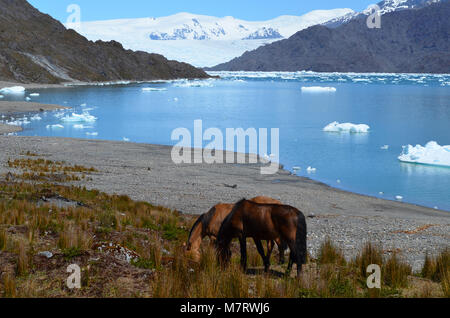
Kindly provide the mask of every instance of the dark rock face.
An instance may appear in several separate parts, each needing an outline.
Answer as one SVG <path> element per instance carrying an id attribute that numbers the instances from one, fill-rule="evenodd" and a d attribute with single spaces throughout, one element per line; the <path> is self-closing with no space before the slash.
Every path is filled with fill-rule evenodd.
<path id="1" fill-rule="evenodd" d="M 83 81 L 151 80 L 158 79 L 193 78 L 204 78 L 209 77 L 205 72 L 188 64 L 168 60 L 161 55 L 125 50 L 120 43 L 99 41 L 95 42 L 90 41 L 72 30 L 68 30 L 60 23 L 48 15 L 43 14 L 30 5 L 26 0 L 0 0 L 0 80 L 21 82 L 50 83 L 57 83 L 76 80 Z"/>
<path id="2" fill-rule="evenodd" d="M 211 70 L 244 71 L 299 71 L 304 70 L 322 72 L 372 72 L 437 73 L 450 73 L 450 2 L 446 2 L 432 4 L 424 8 L 403 10 L 382 15 L 382 24 L 380 29 L 369 29 L 366 24 L 366 17 L 357 18 L 334 29 L 323 26 L 315 26 L 294 34 L 291 38 L 261 47 L 229 62 L 211 68 Z"/>

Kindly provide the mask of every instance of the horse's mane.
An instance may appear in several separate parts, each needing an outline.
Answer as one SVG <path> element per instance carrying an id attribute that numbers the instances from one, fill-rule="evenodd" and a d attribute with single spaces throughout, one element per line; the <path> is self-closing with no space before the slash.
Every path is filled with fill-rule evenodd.
<path id="1" fill-rule="evenodd" d="M 200 222 L 202 222 L 202 224 L 204 227 L 203 220 L 205 218 L 205 214 L 204 214 L 200 216 L 196 221 L 192 227 L 192 228 L 189 235 L 188 242 L 190 242 L 192 235 L 195 229 L 196 229 Z"/>

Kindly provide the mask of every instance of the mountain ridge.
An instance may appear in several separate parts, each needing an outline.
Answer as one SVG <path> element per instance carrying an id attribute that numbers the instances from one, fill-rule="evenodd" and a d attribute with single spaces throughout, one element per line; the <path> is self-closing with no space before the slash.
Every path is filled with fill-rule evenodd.
<path id="1" fill-rule="evenodd" d="M 383 16 L 381 29 L 369 29 L 366 24 L 366 18 L 353 19 L 349 22 L 336 28 L 331 28 L 321 25 L 311 27 L 302 31 L 298 32 L 288 39 L 275 42 L 250 52 L 246 52 L 240 57 L 208 69 L 216 71 L 299 71 L 338 72 L 417 73 L 450 73 L 450 22 L 448 18 L 450 14 L 450 2 L 445 1 L 436 3 L 423 8 L 402 10 L 388 13 Z"/>

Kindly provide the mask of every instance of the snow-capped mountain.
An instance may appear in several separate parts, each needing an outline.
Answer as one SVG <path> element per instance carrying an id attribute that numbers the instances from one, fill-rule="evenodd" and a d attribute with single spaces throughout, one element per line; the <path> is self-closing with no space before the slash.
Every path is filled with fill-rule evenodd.
<path id="1" fill-rule="evenodd" d="M 103 21 L 83 22 L 77 31 L 90 40 L 118 41 L 127 49 L 138 50 L 162 54 L 168 58 L 189 63 L 198 66 L 211 66 L 219 64 L 241 55 L 246 51 L 255 49 L 262 45 L 270 43 L 290 36 L 299 31 L 314 25 L 321 24 L 332 19 L 354 12 L 350 9 L 335 9 L 333 10 L 316 10 L 301 16 L 283 16 L 267 21 L 247 21 L 228 16 L 223 18 L 186 13 L 180 13 L 167 17 L 111 20 Z"/>
<path id="2" fill-rule="evenodd" d="M 383 0 L 376 5 L 380 8 L 380 15 L 396 11 L 410 9 L 418 9 L 429 5 L 433 3 L 444 1 L 449 1 L 447 0 Z M 340 17 L 335 18 L 328 21 L 323 24 L 329 27 L 337 27 L 352 20 L 353 19 L 364 15 L 367 16 L 373 13 L 373 8 L 372 10 L 370 5 L 367 9 L 360 12 L 352 12 Z"/>

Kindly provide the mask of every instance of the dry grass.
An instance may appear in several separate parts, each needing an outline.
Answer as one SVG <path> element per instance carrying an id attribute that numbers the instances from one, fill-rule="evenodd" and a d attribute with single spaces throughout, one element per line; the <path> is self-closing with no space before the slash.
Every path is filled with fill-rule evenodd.
<path id="1" fill-rule="evenodd" d="M 355 259 L 347 261 L 338 247 L 329 239 L 323 243 L 317 260 L 310 259 L 301 278 L 285 275 L 287 265 L 273 265 L 271 273 L 264 274 L 261 259 L 253 243 L 249 243 L 248 250 L 250 271 L 243 273 L 239 264 L 239 247 L 235 241 L 232 245 L 233 254 L 229 268 L 221 269 L 217 263 L 215 249 L 205 242 L 202 247 L 201 261 L 197 264 L 186 258 L 182 247 L 194 218 L 163 207 L 157 207 L 145 202 L 132 201 L 128 196 L 111 195 L 73 185 L 64 185 L 46 180 L 30 184 L 28 178 L 20 178 L 13 181 L 0 181 L 0 254 L 0 297 L 223 297 L 227 298 L 268 297 L 403 297 L 402 291 L 408 291 L 408 295 L 425 297 L 448 296 L 449 274 L 441 269 L 448 269 L 448 251 L 435 258 L 429 258 L 424 269 L 424 284 L 409 284 L 411 271 L 396 255 L 384 262 L 382 247 L 368 243 Z M 90 173 L 96 170 L 73 166 L 68 170 L 65 163 L 48 161 L 33 156 L 33 159 L 8 162 L 12 169 L 22 169 L 36 173 L 59 173 L 66 168 L 66 173 Z M 366 269 L 369 264 L 382 264 L 383 286 L 381 291 L 368 290 L 365 281 L 367 276 Z M 82 271 L 82 288 L 78 290 L 69 290 L 65 283 L 68 276 L 66 269 L 69 264 L 78 264 Z M 54 255 L 49 259 L 38 254 L 48 250 Z M 439 278 L 442 286 L 430 281 Z M 51 204 L 42 198 L 52 198 Z M 99 245 L 108 247 L 99 251 Z"/>

